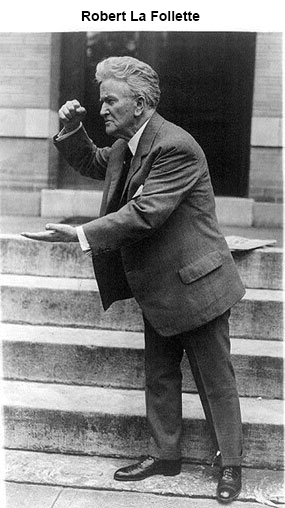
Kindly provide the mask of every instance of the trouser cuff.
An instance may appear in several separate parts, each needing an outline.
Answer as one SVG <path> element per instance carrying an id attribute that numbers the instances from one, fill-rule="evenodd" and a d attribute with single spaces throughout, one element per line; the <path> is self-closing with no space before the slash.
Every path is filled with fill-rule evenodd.
<path id="1" fill-rule="evenodd" d="M 148 452 L 150 456 L 157 458 L 161 460 L 180 460 L 181 458 L 181 452 L 179 449 L 178 451 L 176 447 L 168 447 L 164 449 L 159 448 L 155 443 L 153 439 L 151 437 L 150 443 L 148 448 Z"/>
<path id="2" fill-rule="evenodd" d="M 221 467 L 232 466 L 241 466 L 242 462 L 242 456 L 238 456 L 240 457 L 221 457 Z"/>

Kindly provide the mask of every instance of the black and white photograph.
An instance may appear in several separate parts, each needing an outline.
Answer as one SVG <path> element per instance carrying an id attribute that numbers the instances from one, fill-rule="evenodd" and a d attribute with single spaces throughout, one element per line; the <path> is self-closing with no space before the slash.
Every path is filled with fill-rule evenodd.
<path id="1" fill-rule="evenodd" d="M 61 25 L 62 5 L 54 23 L 42 24 L 45 13 L 57 7 L 51 3 L 36 11 L 37 28 L 28 9 L 30 23 L 18 22 L 15 29 L 0 28 L 0 127 L 1 409 L 1 507 L 6 508 L 211 508 L 221 505 L 240 508 L 285 507 L 284 479 L 283 272 L 283 29 L 262 23 L 264 10 L 249 24 L 203 24 L 207 12 L 200 2 L 142 6 L 87 2 L 74 7 Z"/>

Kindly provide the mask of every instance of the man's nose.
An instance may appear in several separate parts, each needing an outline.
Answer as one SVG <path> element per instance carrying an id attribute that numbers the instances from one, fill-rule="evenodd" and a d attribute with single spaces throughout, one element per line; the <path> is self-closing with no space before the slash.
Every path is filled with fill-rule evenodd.
<path id="1" fill-rule="evenodd" d="M 106 115 L 109 112 L 108 109 L 107 105 L 103 103 L 101 107 L 100 114 L 102 116 Z"/>

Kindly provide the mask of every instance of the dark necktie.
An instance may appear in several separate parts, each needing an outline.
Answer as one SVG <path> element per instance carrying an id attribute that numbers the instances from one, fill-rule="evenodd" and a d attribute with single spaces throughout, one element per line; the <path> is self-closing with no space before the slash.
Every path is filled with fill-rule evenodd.
<path id="1" fill-rule="evenodd" d="M 130 167 L 132 158 L 133 156 L 131 151 L 127 145 L 127 148 L 125 154 L 122 173 L 119 186 L 119 196 L 122 197 L 123 190 L 126 182 Z M 127 203 L 126 196 L 125 196 L 123 200 L 121 198 L 121 206 L 122 206 Z"/>
<path id="2" fill-rule="evenodd" d="M 125 180 L 127 176 L 130 168 L 131 160 L 133 156 L 131 151 L 128 145 L 127 148 L 125 155 L 123 166 L 123 173 L 125 176 Z"/>

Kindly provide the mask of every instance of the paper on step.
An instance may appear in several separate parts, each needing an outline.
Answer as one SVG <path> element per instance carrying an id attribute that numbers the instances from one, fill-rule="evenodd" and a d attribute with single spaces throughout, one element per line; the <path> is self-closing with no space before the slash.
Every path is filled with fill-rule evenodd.
<path id="1" fill-rule="evenodd" d="M 260 239 L 254 239 L 237 236 L 228 236 L 225 238 L 231 251 L 242 251 L 251 250 L 266 246 L 270 246 L 276 244 L 276 240 L 270 239 L 272 240 Z"/>

